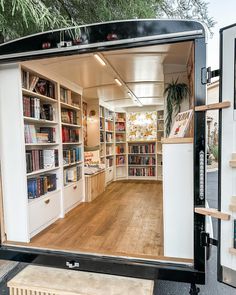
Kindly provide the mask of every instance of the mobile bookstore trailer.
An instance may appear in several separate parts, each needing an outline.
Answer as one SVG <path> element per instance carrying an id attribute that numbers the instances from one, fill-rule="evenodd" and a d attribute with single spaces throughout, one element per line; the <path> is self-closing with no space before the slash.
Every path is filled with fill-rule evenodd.
<path id="1" fill-rule="evenodd" d="M 206 39 L 204 25 L 195 21 L 165 20 L 131 20 L 103 23 L 52 31 L 36 34 L 0 45 L 0 131 L 1 183 L 1 239 L 0 258 L 21 261 L 41 265 L 149 279 L 153 280 L 164 279 L 191 283 L 191 295 L 199 292 L 195 284 L 205 284 L 205 269 L 206 251 L 215 240 L 210 238 L 205 226 L 205 215 L 219 218 L 219 240 L 218 279 L 233 285 L 236 267 L 233 241 L 235 208 L 234 191 L 234 124 L 235 93 L 234 86 L 235 42 L 236 28 L 232 26 L 221 31 L 221 102 L 213 105 L 206 105 L 206 85 L 216 73 L 206 69 Z M 210 109 L 220 109 L 220 151 L 219 210 L 205 209 L 206 139 L 206 112 Z M 174 102 L 169 90 L 178 92 L 179 87 L 184 87 L 185 91 L 179 103 Z"/>

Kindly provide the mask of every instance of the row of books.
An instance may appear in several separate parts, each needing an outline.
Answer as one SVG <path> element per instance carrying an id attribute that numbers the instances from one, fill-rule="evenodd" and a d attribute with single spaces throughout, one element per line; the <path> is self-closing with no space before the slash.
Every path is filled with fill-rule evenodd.
<path id="1" fill-rule="evenodd" d="M 117 156 L 116 159 L 116 165 L 124 165 L 125 163 L 125 156 Z"/>
<path id="2" fill-rule="evenodd" d="M 116 122 L 125 122 L 125 113 L 116 113 Z"/>
<path id="3" fill-rule="evenodd" d="M 132 156 L 134 155 L 130 156 L 129 154 L 129 159 L 128 161 L 130 165 L 154 165 L 156 164 L 156 160 L 155 157 L 145 156 Z"/>
<path id="4" fill-rule="evenodd" d="M 104 141 L 104 133 L 102 132 L 100 132 L 100 142 L 103 143 Z"/>
<path id="5" fill-rule="evenodd" d="M 115 129 L 117 132 L 121 131 L 125 131 L 125 122 L 116 122 L 115 125 Z"/>
<path id="6" fill-rule="evenodd" d="M 65 143 L 75 142 L 79 142 L 80 138 L 79 134 L 79 130 L 77 129 L 72 129 L 68 127 L 63 126 L 62 129 L 62 142 Z"/>
<path id="7" fill-rule="evenodd" d="M 148 144 L 134 145 L 129 145 L 128 149 L 129 153 L 155 153 L 155 145 L 153 142 L 152 144 Z"/>
<path id="8" fill-rule="evenodd" d="M 65 186 L 69 184 L 70 183 L 79 181 L 82 177 L 82 167 L 79 165 L 66 169 L 64 169 L 64 184 Z"/>
<path id="9" fill-rule="evenodd" d="M 151 167 L 147 168 L 129 168 L 129 176 L 138 176 L 142 177 L 147 176 L 152 177 L 150 176 L 155 176 L 155 167 Z"/>
<path id="10" fill-rule="evenodd" d="M 72 110 L 68 110 L 62 109 L 61 114 L 61 121 L 64 123 L 74 124 L 77 125 L 78 123 L 78 119 L 77 112 Z"/>
<path id="11" fill-rule="evenodd" d="M 54 115 L 54 110 L 51 104 L 46 104 L 41 102 L 39 98 L 31 97 L 27 96 L 23 96 L 23 114 L 25 117 L 29 117 L 37 119 L 41 119 L 53 121 Z"/>
<path id="12" fill-rule="evenodd" d="M 82 160 L 82 156 L 81 147 L 72 147 L 74 148 L 67 149 L 63 149 L 63 164 L 66 165 L 70 164 L 75 163 Z"/>
<path id="13" fill-rule="evenodd" d="M 104 117 L 105 113 L 104 115 L 104 107 L 100 106 L 99 109 L 100 107 L 100 117 Z"/>
<path id="14" fill-rule="evenodd" d="M 104 122 L 102 118 L 100 118 L 100 130 L 104 130 Z"/>
<path id="15" fill-rule="evenodd" d="M 114 127 L 113 129 L 113 122 L 109 121 L 106 121 L 105 124 L 105 130 L 108 131 L 113 131 Z"/>
<path id="16" fill-rule="evenodd" d="M 56 174 L 44 174 L 46 175 L 41 175 L 35 178 L 30 178 L 27 180 L 28 198 L 29 199 L 34 199 L 46 194 L 47 193 L 56 190 L 57 186 L 56 180 L 57 178 Z"/>
<path id="17" fill-rule="evenodd" d="M 125 134 L 116 134 L 116 142 L 125 142 L 126 139 Z"/>
<path id="18" fill-rule="evenodd" d="M 45 150 L 39 149 L 36 149 L 32 150 L 27 150 L 26 153 L 26 163 L 27 173 L 31 173 L 31 172 L 43 169 L 47 169 L 57 167 L 59 166 L 58 151 L 57 149 L 43 149 Z"/>
<path id="19" fill-rule="evenodd" d="M 106 142 L 113 142 L 113 134 L 111 133 L 106 133 Z"/>
<path id="20" fill-rule="evenodd" d="M 35 125 L 29 124 L 25 124 L 24 127 L 25 144 L 26 143 L 55 143 L 56 141 L 56 129 L 52 127 L 36 127 Z"/>
<path id="21" fill-rule="evenodd" d="M 106 155 L 112 155 L 113 153 L 113 147 L 111 146 L 107 146 L 106 149 Z"/>
<path id="22" fill-rule="evenodd" d="M 44 79 L 25 70 L 22 70 L 22 87 L 29 90 L 45 96 L 47 96 L 51 98 L 55 98 L 55 85 L 51 81 Z"/>
<path id="23" fill-rule="evenodd" d="M 123 145 L 116 145 L 116 154 L 121 154 L 125 153 L 125 146 Z"/>
<path id="24" fill-rule="evenodd" d="M 107 109 L 105 109 L 105 118 L 108 120 L 114 120 L 114 113 L 111 111 Z"/>
<path id="25" fill-rule="evenodd" d="M 106 168 L 112 167 L 113 165 L 113 157 L 108 157 L 110 158 L 106 158 Z"/>

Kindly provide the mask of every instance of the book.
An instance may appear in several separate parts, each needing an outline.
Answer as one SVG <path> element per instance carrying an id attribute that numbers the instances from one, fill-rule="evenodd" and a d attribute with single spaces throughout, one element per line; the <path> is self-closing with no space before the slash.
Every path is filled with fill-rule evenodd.
<path id="1" fill-rule="evenodd" d="M 170 133 L 169 138 L 182 138 L 185 136 L 191 121 L 193 113 L 193 110 L 187 110 L 189 111 L 182 112 L 176 115 L 178 116 L 175 117 L 175 121 L 173 125 Z"/>

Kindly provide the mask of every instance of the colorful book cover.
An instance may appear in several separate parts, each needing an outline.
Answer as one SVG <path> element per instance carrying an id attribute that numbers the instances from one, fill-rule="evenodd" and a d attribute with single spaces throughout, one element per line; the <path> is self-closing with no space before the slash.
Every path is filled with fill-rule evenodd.
<path id="1" fill-rule="evenodd" d="M 181 138 L 185 137 L 187 131 L 189 127 L 193 113 L 193 110 L 187 110 L 189 111 L 182 112 L 176 115 L 175 121 L 172 127 L 169 137 L 172 138 Z"/>

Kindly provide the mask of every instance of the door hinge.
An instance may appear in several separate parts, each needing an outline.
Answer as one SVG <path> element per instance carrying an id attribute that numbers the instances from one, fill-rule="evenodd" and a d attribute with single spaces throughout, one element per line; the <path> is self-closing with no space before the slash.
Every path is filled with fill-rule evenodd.
<path id="1" fill-rule="evenodd" d="M 209 247 L 211 245 L 216 246 L 217 248 L 218 244 L 218 240 L 211 238 L 209 233 L 203 232 L 201 234 L 201 243 L 202 247 Z"/>
<path id="2" fill-rule="evenodd" d="M 207 67 L 205 67 L 201 69 L 201 83 L 203 84 L 207 84 L 212 82 L 212 78 L 218 77 L 220 74 L 220 70 L 218 69 L 213 71 L 212 72 L 211 67 L 205 68 Z"/>

